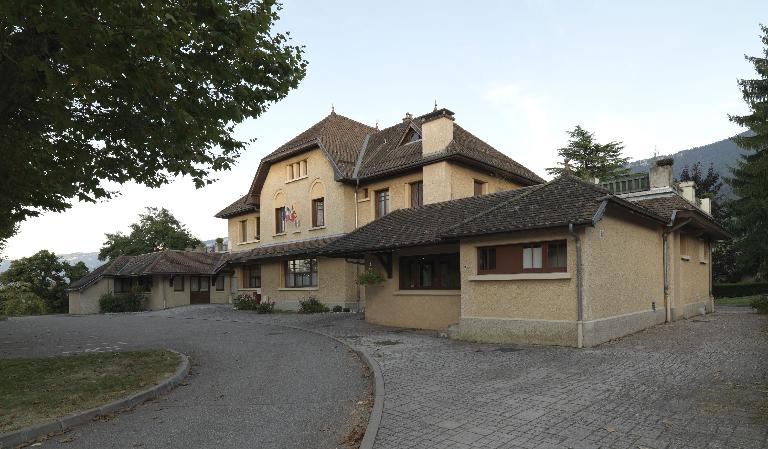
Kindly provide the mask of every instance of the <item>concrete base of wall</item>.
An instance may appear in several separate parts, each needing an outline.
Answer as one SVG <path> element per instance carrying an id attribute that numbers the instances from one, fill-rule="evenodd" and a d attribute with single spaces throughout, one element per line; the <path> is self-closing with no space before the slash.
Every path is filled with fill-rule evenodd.
<path id="1" fill-rule="evenodd" d="M 624 336 L 628 335 L 653 326 L 665 322 L 665 312 L 662 308 L 655 311 L 651 310 L 602 319 L 583 322 L 583 346 L 590 347 Z"/>
<path id="2" fill-rule="evenodd" d="M 707 300 L 701 302 L 693 303 L 671 308 L 671 317 L 673 321 L 683 319 L 687 319 L 692 317 L 714 312 L 714 300 Z"/>
<path id="3" fill-rule="evenodd" d="M 525 320 L 515 319 L 487 318 L 461 318 L 458 325 L 449 329 L 449 336 L 453 339 L 493 343 L 534 344 L 569 346 L 577 346 L 577 323 L 572 321 Z"/>
<path id="4" fill-rule="evenodd" d="M 337 302 L 327 302 L 320 300 L 330 309 L 337 305 L 341 306 L 343 308 L 347 308 L 354 312 L 361 312 L 358 308 L 362 309 L 364 307 L 355 301 Z M 300 304 L 298 300 L 283 300 L 275 302 L 275 309 L 281 310 L 292 311 L 298 311 L 300 307 Z"/>

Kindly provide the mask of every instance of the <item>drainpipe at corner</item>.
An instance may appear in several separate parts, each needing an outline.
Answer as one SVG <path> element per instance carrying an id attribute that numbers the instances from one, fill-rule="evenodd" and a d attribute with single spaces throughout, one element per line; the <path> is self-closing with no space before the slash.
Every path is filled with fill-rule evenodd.
<path id="1" fill-rule="evenodd" d="M 663 274 L 664 290 L 665 314 L 665 322 L 668 323 L 672 321 L 671 314 L 670 286 L 669 277 L 670 259 L 669 240 L 669 236 L 679 229 L 691 222 L 692 220 L 688 219 L 674 226 L 672 225 L 676 217 L 676 211 L 674 211 L 672 217 L 671 223 L 667 226 L 668 228 L 663 233 Z"/>
<path id="2" fill-rule="evenodd" d="M 574 237 L 576 248 L 576 267 L 577 289 L 577 348 L 583 348 L 583 287 L 582 264 L 582 254 L 581 239 L 577 232 L 575 232 L 573 223 L 569 223 L 568 228 L 570 234 Z"/>

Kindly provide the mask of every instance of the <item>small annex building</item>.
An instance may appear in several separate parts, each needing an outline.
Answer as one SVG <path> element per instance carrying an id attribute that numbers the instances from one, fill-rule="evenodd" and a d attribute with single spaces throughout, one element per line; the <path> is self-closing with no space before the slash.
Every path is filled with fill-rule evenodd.
<path id="1" fill-rule="evenodd" d="M 145 295 L 147 309 L 156 310 L 192 304 L 227 303 L 231 301 L 232 292 L 231 274 L 224 266 L 229 253 L 224 253 L 172 250 L 165 250 L 136 256 L 120 256 L 98 267 L 81 279 L 70 285 L 69 292 L 69 314 L 90 314 L 99 312 L 99 300 L 102 295 L 112 293 L 117 295 L 137 292 Z"/>

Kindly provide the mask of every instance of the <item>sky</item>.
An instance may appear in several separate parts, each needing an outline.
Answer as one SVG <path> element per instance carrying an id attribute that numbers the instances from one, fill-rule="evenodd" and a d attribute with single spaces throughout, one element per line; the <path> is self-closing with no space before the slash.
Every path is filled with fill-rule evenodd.
<path id="1" fill-rule="evenodd" d="M 624 141 L 626 155 L 635 160 L 670 153 L 728 138 L 741 130 L 727 120 L 727 115 L 746 112 L 736 80 L 755 76 L 752 66 L 743 59 L 745 54 L 758 55 L 762 52 L 759 23 L 768 23 L 768 4 L 763 1 L 516 1 L 326 1 L 293 0 L 284 4 L 277 30 L 290 31 L 294 44 L 305 45 L 308 73 L 297 89 L 258 118 L 248 120 L 237 126 L 236 136 L 243 140 L 255 139 L 231 171 L 218 174 L 218 182 L 197 190 L 189 179 L 179 178 L 163 188 L 151 189 L 133 184 L 109 186 L 121 194 L 116 198 L 94 204 L 75 202 L 70 211 L 43 214 L 20 224 L 20 232 L 9 240 L 2 257 L 16 259 L 46 248 L 59 254 L 99 251 L 107 232 L 127 231 L 147 206 L 166 207 L 198 237 L 204 240 L 227 236 L 226 220 L 214 218 L 214 214 L 246 192 L 262 157 L 327 115 L 333 106 L 338 113 L 370 125 L 385 127 L 399 122 L 408 111 L 416 116 L 432 110 L 434 102 L 455 112 L 455 121 L 502 152 L 541 175 L 557 162 L 556 149 L 566 144 L 566 132 L 578 124 L 595 133 L 598 141 Z"/>

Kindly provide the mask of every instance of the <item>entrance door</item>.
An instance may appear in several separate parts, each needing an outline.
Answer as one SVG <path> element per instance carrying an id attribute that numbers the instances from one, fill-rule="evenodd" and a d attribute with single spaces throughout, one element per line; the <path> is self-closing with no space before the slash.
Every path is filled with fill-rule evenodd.
<path id="1" fill-rule="evenodd" d="M 210 276 L 192 276 L 190 279 L 190 304 L 206 304 L 210 303 Z"/>

